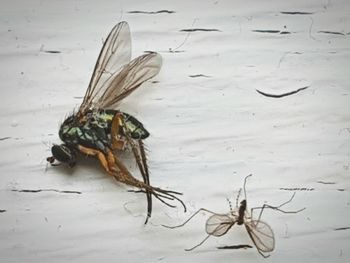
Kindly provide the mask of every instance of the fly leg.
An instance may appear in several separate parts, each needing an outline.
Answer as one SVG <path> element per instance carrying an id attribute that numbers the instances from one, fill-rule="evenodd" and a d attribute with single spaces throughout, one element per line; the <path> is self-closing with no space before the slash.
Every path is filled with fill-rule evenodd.
<path id="1" fill-rule="evenodd" d="M 96 156 L 99 160 L 101 164 L 107 173 L 113 176 L 115 174 L 113 173 L 117 171 L 117 168 L 115 164 L 115 159 L 112 152 L 109 150 L 108 150 L 106 155 L 102 152 L 98 150 L 91 148 L 86 147 L 79 145 L 78 148 L 81 153 L 91 156 Z"/>
<path id="2" fill-rule="evenodd" d="M 79 145 L 78 148 L 81 152 L 87 155 L 92 156 L 96 156 L 107 173 L 112 176 L 118 181 L 126 184 L 129 185 L 144 189 L 146 187 L 143 185 L 145 184 L 133 177 L 121 161 L 115 157 L 112 151 L 108 150 L 106 154 L 98 150 L 91 148 L 89 148 Z"/>
<path id="3" fill-rule="evenodd" d="M 119 138 L 120 130 L 122 127 L 123 126 L 122 115 L 121 113 L 116 113 L 113 118 L 111 125 L 111 146 L 112 150 L 123 150 L 125 146 L 125 141 Z"/>
<path id="4" fill-rule="evenodd" d="M 150 186 L 149 174 L 146 155 L 144 147 L 142 140 L 135 141 L 130 138 L 126 132 L 126 141 L 131 148 L 133 153 L 140 172 L 142 176 L 144 183 Z M 146 220 L 145 224 L 147 223 L 148 219 L 151 215 L 152 209 L 152 194 L 150 191 L 146 191 L 146 195 L 148 207 L 147 210 L 148 216 Z"/>
<path id="5" fill-rule="evenodd" d="M 118 181 L 127 185 L 136 187 L 140 189 L 145 192 L 149 192 L 153 195 L 159 200 L 165 204 L 170 207 L 176 207 L 170 204 L 165 200 L 176 200 L 180 202 L 186 212 L 186 207 L 182 200 L 175 195 L 181 195 L 181 193 L 174 191 L 168 190 L 164 190 L 160 188 L 151 186 L 137 179 L 130 173 L 122 162 L 114 155 L 112 151 L 108 150 L 106 154 L 100 151 L 95 149 L 89 148 L 79 145 L 78 149 L 83 153 L 90 156 L 96 156 L 99 160 L 101 164 L 108 174 L 112 176 Z"/>
<path id="6" fill-rule="evenodd" d="M 115 163 L 116 165 L 119 169 L 120 170 L 113 174 L 116 180 L 126 184 L 132 186 L 139 188 L 141 192 L 145 192 L 147 194 L 151 194 L 156 198 L 166 205 L 170 207 L 175 207 L 175 206 L 171 204 L 166 200 L 176 200 L 181 203 L 183 207 L 185 212 L 186 212 L 186 207 L 182 200 L 177 197 L 176 195 L 183 195 L 180 193 L 175 191 L 167 190 L 162 189 L 158 187 L 154 187 L 148 184 L 137 179 L 130 173 L 122 162 L 116 157 L 115 158 Z"/>
<path id="7" fill-rule="evenodd" d="M 120 150 L 124 149 L 126 143 L 128 143 L 131 147 L 138 166 L 142 176 L 145 184 L 150 185 L 148 169 L 145 156 L 143 145 L 141 141 L 139 143 L 140 146 L 138 150 L 137 147 L 133 142 L 128 133 L 124 130 L 124 136 L 126 137 L 126 141 L 121 139 L 119 139 L 120 135 L 120 129 L 123 129 L 124 123 L 123 115 L 119 112 L 114 115 L 111 125 L 111 146 L 112 150 Z M 151 215 L 152 211 L 152 201 L 151 192 L 147 190 L 146 193 L 148 207 L 147 210 L 147 216 L 145 224 L 147 223 L 148 219 Z"/>

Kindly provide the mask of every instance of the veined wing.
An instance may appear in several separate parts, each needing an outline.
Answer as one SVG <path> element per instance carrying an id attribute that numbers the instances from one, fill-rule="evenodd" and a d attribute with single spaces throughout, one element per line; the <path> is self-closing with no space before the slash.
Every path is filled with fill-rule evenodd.
<path id="1" fill-rule="evenodd" d="M 227 233 L 232 226 L 237 222 L 236 218 L 231 215 L 225 214 L 215 214 L 211 216 L 207 219 L 206 226 L 206 230 L 207 234 L 219 237 Z"/>
<path id="2" fill-rule="evenodd" d="M 140 56 L 136 58 L 122 68 L 123 69 L 108 82 L 108 88 L 104 92 L 99 98 L 95 106 L 96 108 L 109 109 L 114 108 L 117 103 L 139 87 L 143 83 L 158 74 L 160 70 L 162 63 L 162 59 L 160 54 L 152 52 L 147 54 Z"/>
<path id="3" fill-rule="evenodd" d="M 249 235 L 260 254 L 262 253 L 260 252 L 270 252 L 274 250 L 275 244 L 274 234 L 273 231 L 270 226 L 266 223 L 260 220 L 252 220 L 250 221 L 245 221 L 245 226 Z"/>
<path id="4" fill-rule="evenodd" d="M 94 69 L 89 85 L 79 110 L 79 113 L 83 115 L 85 111 L 93 107 L 93 106 L 110 86 L 109 85 L 110 81 L 121 71 L 124 65 L 130 62 L 131 56 L 131 39 L 129 26 L 127 22 L 121 22 L 115 25 L 109 34 L 101 50 Z"/>

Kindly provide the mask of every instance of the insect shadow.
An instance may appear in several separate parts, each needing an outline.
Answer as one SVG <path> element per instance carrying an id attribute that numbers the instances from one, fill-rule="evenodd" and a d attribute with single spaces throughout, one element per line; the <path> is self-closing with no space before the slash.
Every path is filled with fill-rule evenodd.
<path id="1" fill-rule="evenodd" d="M 255 207 L 250 209 L 250 214 L 247 207 L 246 184 L 247 180 L 252 174 L 245 177 L 243 186 L 244 198 L 238 205 L 239 197 L 242 189 L 240 189 L 236 199 L 236 207 L 233 209 L 230 201 L 228 200 L 230 208 L 230 212 L 225 214 L 219 214 L 204 208 L 201 208 L 191 216 L 182 224 L 174 226 L 161 225 L 165 227 L 172 229 L 184 226 L 186 224 L 200 212 L 203 211 L 212 214 L 206 221 L 206 232 L 208 235 L 198 244 L 190 248 L 184 250 L 189 251 L 193 250 L 203 244 L 211 236 L 219 237 L 225 235 L 235 224 L 240 225 L 244 225 L 250 238 L 255 246 L 260 255 L 266 258 L 270 256 L 268 253 L 273 251 L 275 247 L 275 240 L 273 231 L 271 227 L 261 219 L 264 209 L 272 209 L 284 213 L 297 213 L 303 211 L 305 208 L 294 211 L 287 211 L 280 209 L 284 206 L 292 201 L 295 195 L 295 192 L 289 200 L 277 206 L 273 206 L 266 204 L 260 207 Z M 247 247 L 252 247 L 248 245 L 244 245 L 242 246 L 233 246 L 217 247 L 220 249 Z M 260 211 L 255 220 L 253 216 L 254 211 Z"/>

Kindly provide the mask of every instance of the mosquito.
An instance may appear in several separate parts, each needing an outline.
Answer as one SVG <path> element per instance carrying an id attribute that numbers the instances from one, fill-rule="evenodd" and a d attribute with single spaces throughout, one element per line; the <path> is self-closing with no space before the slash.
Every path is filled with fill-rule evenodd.
<path id="1" fill-rule="evenodd" d="M 129 25 L 124 21 L 115 25 L 109 34 L 100 52 L 87 90 L 79 109 L 64 120 L 59 129 L 59 136 L 63 143 L 59 145 L 53 145 L 51 149 L 52 155 L 46 160 L 54 166 L 57 162 L 66 164 L 71 167 L 75 166 L 78 154 L 97 157 L 105 171 L 121 183 L 138 188 L 140 192 L 146 193 L 147 203 L 147 212 L 146 223 L 152 212 L 152 195 L 167 206 L 176 207 L 168 201 L 175 200 L 180 202 L 186 212 L 186 207 L 179 197 L 182 193 L 152 186 L 150 182 L 145 147 L 143 142 L 150 134 L 139 120 L 127 113 L 120 111 L 118 105 L 126 97 L 141 86 L 145 82 L 158 74 L 162 64 L 162 57 L 157 52 L 149 52 L 131 60 L 131 39 Z M 127 148 L 131 150 L 143 179 L 142 181 L 134 177 L 119 158 L 118 151 L 122 151 Z"/>
<path id="2" fill-rule="evenodd" d="M 211 236 L 219 237 L 225 235 L 235 224 L 240 225 L 244 225 L 249 236 L 260 255 L 266 258 L 270 256 L 268 253 L 272 252 L 275 247 L 275 240 L 273 231 L 271 227 L 261 219 L 264 209 L 268 208 L 279 211 L 283 213 L 297 213 L 302 211 L 306 208 L 294 211 L 285 211 L 280 208 L 291 202 L 296 194 L 294 193 L 289 200 L 277 206 L 273 206 L 266 204 L 260 207 L 251 208 L 250 214 L 248 211 L 247 205 L 246 184 L 247 180 L 252 174 L 245 177 L 243 186 L 244 198 L 238 205 L 241 189 L 239 192 L 236 199 L 236 207 L 233 209 L 230 201 L 228 200 L 230 208 L 230 212 L 225 214 L 219 214 L 204 208 L 201 208 L 191 216 L 182 224 L 175 226 L 171 226 L 163 225 L 164 227 L 173 229 L 184 226 L 186 224 L 200 212 L 206 212 L 212 215 L 207 219 L 205 229 L 208 235 L 199 243 L 191 248 L 184 250 L 190 251 L 202 245 Z M 246 245 L 241 245 L 237 246 L 232 246 L 218 247 L 219 249 L 236 248 L 246 248 L 252 246 Z M 256 210 L 260 210 L 259 216 L 255 219 L 253 219 L 253 212 Z"/>

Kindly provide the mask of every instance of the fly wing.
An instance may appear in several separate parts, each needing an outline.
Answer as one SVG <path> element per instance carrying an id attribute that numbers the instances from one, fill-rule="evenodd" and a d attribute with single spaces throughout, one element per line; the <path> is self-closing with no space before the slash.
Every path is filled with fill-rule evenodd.
<path id="1" fill-rule="evenodd" d="M 274 234 L 273 231 L 270 226 L 266 223 L 262 221 L 258 220 L 253 220 L 249 221 L 245 221 L 245 226 L 249 235 L 259 252 L 271 252 L 274 250 L 275 244 Z"/>
<path id="2" fill-rule="evenodd" d="M 116 105 L 116 104 L 135 90 L 143 83 L 158 74 L 160 70 L 162 63 L 162 59 L 160 54 L 152 52 L 147 54 L 140 56 L 136 58 L 129 63 L 123 67 L 123 69 L 108 82 L 108 87 L 105 91 L 99 98 L 97 102 L 98 107 L 104 109 L 113 109 Z"/>
<path id="3" fill-rule="evenodd" d="M 227 233 L 232 226 L 236 223 L 236 218 L 232 216 L 225 214 L 215 214 L 211 216 L 207 219 L 206 226 L 206 232 L 210 235 L 216 236 L 218 237 L 223 235 Z"/>
<path id="4" fill-rule="evenodd" d="M 122 69 L 124 65 L 130 62 L 131 56 L 131 39 L 129 26 L 127 22 L 121 22 L 115 25 L 109 34 L 101 50 L 92 75 L 90 82 L 82 103 L 80 107 L 79 112 L 83 115 L 85 111 L 93 107 L 93 106 L 106 91 L 110 86 L 111 81 Z"/>

